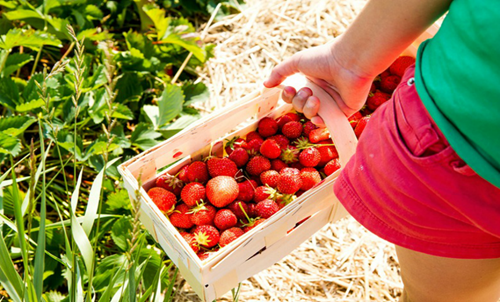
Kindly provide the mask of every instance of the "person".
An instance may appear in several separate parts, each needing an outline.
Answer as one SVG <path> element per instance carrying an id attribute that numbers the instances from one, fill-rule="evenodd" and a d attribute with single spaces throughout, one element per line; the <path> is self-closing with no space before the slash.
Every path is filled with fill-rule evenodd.
<path id="1" fill-rule="evenodd" d="M 370 0 L 346 32 L 327 44 L 298 52 L 275 67 L 263 85 L 274 88 L 293 73 L 302 73 L 332 96 L 347 117 L 363 108 L 373 79 L 383 71 L 418 37 L 442 15 L 447 14 L 437 34 L 419 46 L 415 64 L 407 69 L 392 98 L 381 106 L 372 116 L 358 143 L 355 155 L 351 158 L 334 185 L 335 194 L 351 215 L 373 233 L 395 244 L 404 287 L 400 300 L 417 302 L 450 301 L 498 301 L 500 294 L 500 176 L 500 64 L 500 10 L 496 1 L 488 0 Z M 321 102 L 307 87 L 296 91 L 293 87 L 284 87 L 283 99 L 316 123 L 321 124 L 323 120 L 316 115 Z"/>

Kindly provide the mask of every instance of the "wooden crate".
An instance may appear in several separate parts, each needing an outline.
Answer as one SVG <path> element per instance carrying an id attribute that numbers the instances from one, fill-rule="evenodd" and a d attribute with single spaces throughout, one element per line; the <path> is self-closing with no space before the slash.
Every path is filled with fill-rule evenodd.
<path id="1" fill-rule="evenodd" d="M 326 178 L 317 186 L 305 193 L 264 222 L 226 246 L 204 261 L 200 260 L 175 228 L 147 195 L 147 190 L 152 187 L 157 176 L 163 173 L 175 174 L 182 166 L 207 154 L 210 149 L 217 154 L 223 152 L 223 139 L 243 135 L 257 128 L 258 120 L 265 116 L 276 117 L 292 110 L 292 106 L 280 101 L 281 87 L 255 92 L 225 108 L 219 110 L 185 129 L 166 141 L 122 164 L 118 169 L 131 198 L 135 198 L 138 191 L 141 204 L 141 221 L 179 269 L 182 275 L 203 301 L 212 301 L 235 287 L 241 282 L 274 264 L 287 255 L 325 225 L 346 216 L 347 212 L 338 201 L 333 192 L 333 184 L 340 173 L 340 169 Z M 288 79 L 286 84 L 297 88 L 308 87 L 323 101 L 319 114 L 323 118 L 337 148 L 342 167 L 354 153 L 357 141 L 349 122 L 333 101 L 327 93 L 299 74 Z M 424 40 L 434 35 L 439 27 L 433 26 L 402 54 L 415 56 L 418 45 Z M 166 166 L 170 166 L 161 173 L 156 172 Z M 241 124 L 246 121 L 247 125 L 242 128 Z M 139 187 L 139 177 L 143 185 Z M 301 220 L 308 219 L 298 225 Z M 247 122 L 253 117 L 253 122 Z"/>

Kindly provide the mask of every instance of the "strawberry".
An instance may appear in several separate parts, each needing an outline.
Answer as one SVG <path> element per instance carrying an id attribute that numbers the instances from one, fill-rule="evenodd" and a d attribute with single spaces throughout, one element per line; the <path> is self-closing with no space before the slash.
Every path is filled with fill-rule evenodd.
<path id="1" fill-rule="evenodd" d="M 274 139 L 279 145 L 281 149 L 287 148 L 285 147 L 289 145 L 289 139 L 283 135 L 282 134 L 279 134 L 269 137 L 270 139 Z"/>
<path id="2" fill-rule="evenodd" d="M 219 244 L 222 248 L 238 238 L 244 234 L 244 231 L 240 228 L 236 227 L 232 227 L 222 232 L 221 236 L 220 237 Z"/>
<path id="3" fill-rule="evenodd" d="M 277 187 L 280 193 L 289 194 L 293 194 L 299 190 L 302 186 L 302 180 L 300 177 L 300 171 L 295 168 L 284 168 L 280 173 L 280 178 L 279 176 Z"/>
<path id="4" fill-rule="evenodd" d="M 354 131 L 357 138 L 359 139 L 366 126 L 369 121 L 370 117 L 370 115 L 363 117 L 358 124 Z"/>
<path id="5" fill-rule="evenodd" d="M 211 256 L 212 253 L 205 251 L 201 251 L 197 253 L 197 255 L 201 261 L 203 261 L 207 259 Z"/>
<path id="6" fill-rule="evenodd" d="M 368 108 L 369 109 L 373 111 L 375 110 L 381 105 L 390 99 L 390 95 L 381 91 L 376 91 L 375 93 L 367 98 L 367 100 L 366 104 Z"/>
<path id="7" fill-rule="evenodd" d="M 260 186 L 256 188 L 254 196 L 254 201 L 258 203 L 259 202 L 266 199 L 272 199 L 276 198 L 277 194 L 277 192 L 275 189 L 268 186 Z"/>
<path id="8" fill-rule="evenodd" d="M 175 207 L 175 209 L 169 216 L 170 222 L 176 227 L 181 228 L 188 229 L 194 226 L 194 225 L 191 220 L 192 213 L 190 213 L 190 207 L 185 204 L 181 203 Z"/>
<path id="9" fill-rule="evenodd" d="M 257 184 L 255 181 L 251 180 L 246 180 L 246 181 L 239 183 L 238 182 L 239 192 L 237 199 L 243 201 L 247 202 L 252 200 L 254 197 L 254 193 L 256 186 L 257 188 Z"/>
<path id="10" fill-rule="evenodd" d="M 256 217 L 256 209 L 255 211 L 256 204 L 254 203 L 249 203 L 247 204 L 248 208 L 248 213 L 247 213 L 249 217 L 253 218 Z"/>
<path id="11" fill-rule="evenodd" d="M 289 163 L 289 168 L 294 168 L 300 170 L 305 167 L 298 161 L 290 164 Z M 280 172 L 281 174 L 281 171 Z"/>
<path id="12" fill-rule="evenodd" d="M 190 182 L 194 182 L 205 183 L 208 181 L 209 177 L 207 166 L 204 162 L 200 161 L 194 161 L 194 162 L 190 164 L 188 169 L 187 171 L 187 175 L 189 179 Z"/>
<path id="13" fill-rule="evenodd" d="M 279 144 L 273 139 L 266 139 L 262 144 L 260 148 L 260 153 L 264 156 L 270 159 L 274 159 L 279 157 L 281 154 L 281 148 Z"/>
<path id="14" fill-rule="evenodd" d="M 350 123 L 353 129 L 354 129 L 361 118 L 363 117 L 361 113 L 358 111 L 349 117 L 348 120 Z"/>
<path id="15" fill-rule="evenodd" d="M 235 226 L 238 222 L 237 216 L 230 210 L 228 209 L 220 209 L 216 214 L 214 221 L 215 226 L 221 231 L 228 229 Z"/>
<path id="16" fill-rule="evenodd" d="M 311 131 L 318 128 L 315 124 L 308 120 L 308 121 L 305 122 L 303 126 L 303 132 L 307 137 Z"/>
<path id="17" fill-rule="evenodd" d="M 250 219 L 252 220 L 250 221 L 244 225 L 243 229 L 244 233 L 246 233 L 258 226 L 260 224 L 264 222 L 265 222 L 266 219 L 262 218 L 258 218 L 254 219 Z"/>
<path id="18" fill-rule="evenodd" d="M 317 148 L 313 147 L 309 147 L 301 152 L 299 155 L 299 161 L 303 166 L 308 167 L 315 167 L 321 160 L 321 155 Z"/>
<path id="19" fill-rule="evenodd" d="M 163 188 L 159 187 L 152 187 L 148 192 L 149 196 L 156 205 L 160 211 L 166 214 L 173 210 L 177 201 L 175 194 Z"/>
<path id="20" fill-rule="evenodd" d="M 377 81 L 380 87 L 380 82 L 384 80 L 389 76 L 392 74 L 390 73 L 389 69 L 387 69 L 381 73 L 376 80 L 377 80 Z"/>
<path id="21" fill-rule="evenodd" d="M 263 185 L 266 185 L 273 188 L 276 188 L 279 176 L 279 174 L 277 171 L 273 170 L 269 170 L 262 172 L 260 175 L 260 179 Z"/>
<path id="22" fill-rule="evenodd" d="M 302 183 L 301 190 L 306 191 L 310 189 L 321 181 L 321 177 L 319 173 L 316 169 L 312 168 L 303 168 L 300 172 L 300 176 L 302 180 Z"/>
<path id="23" fill-rule="evenodd" d="M 277 119 L 277 122 L 280 130 L 281 128 L 287 123 L 291 121 L 300 121 L 300 117 L 299 115 L 295 113 L 289 112 L 282 116 Z"/>
<path id="24" fill-rule="evenodd" d="M 187 175 L 187 172 L 189 168 L 189 164 L 182 167 L 177 174 L 179 179 L 180 180 L 185 183 L 191 182 L 190 181 Z"/>
<path id="25" fill-rule="evenodd" d="M 262 136 L 255 131 L 253 131 L 249 132 L 246 136 L 246 141 L 247 143 L 254 139 L 259 139 L 263 141 L 263 140 Z"/>
<path id="26" fill-rule="evenodd" d="M 202 203 L 191 209 L 192 214 L 191 218 L 191 222 L 196 225 L 213 225 L 215 216 L 217 211 L 216 208 L 210 205 Z"/>
<path id="27" fill-rule="evenodd" d="M 248 161 L 249 160 L 249 156 L 246 150 L 240 147 L 236 147 L 229 156 L 228 158 L 234 162 L 238 168 L 240 168 L 244 166 Z"/>
<path id="28" fill-rule="evenodd" d="M 197 241 L 196 240 L 194 235 L 186 232 L 182 232 L 180 233 L 184 240 L 188 243 L 195 253 L 198 253 L 199 251 L 199 245 Z"/>
<path id="29" fill-rule="evenodd" d="M 255 209 L 256 213 L 256 215 L 262 218 L 268 218 L 275 214 L 275 213 L 279 211 L 280 208 L 276 202 L 270 199 L 266 199 L 262 201 L 261 201 L 257 204 Z"/>
<path id="30" fill-rule="evenodd" d="M 403 77 L 405 70 L 410 66 L 415 63 L 415 58 L 414 58 L 410 56 L 400 56 L 390 65 L 389 69 L 391 74 L 396 75 L 400 77 Z"/>
<path id="31" fill-rule="evenodd" d="M 392 93 L 396 88 L 400 82 L 402 78 L 396 75 L 390 75 L 383 80 L 381 81 L 380 88 L 383 92 L 390 93 Z"/>
<path id="32" fill-rule="evenodd" d="M 178 177 L 174 176 L 171 175 L 167 173 L 168 174 L 163 174 L 158 177 L 155 182 L 157 187 L 161 187 L 173 193 L 177 196 L 179 196 L 181 191 L 184 184 Z"/>
<path id="33" fill-rule="evenodd" d="M 236 216 L 239 219 L 245 219 L 245 215 L 244 212 L 248 213 L 248 206 L 245 202 L 237 200 L 228 205 L 228 209 L 232 211 Z"/>
<path id="34" fill-rule="evenodd" d="M 321 146 L 317 148 L 320 154 L 321 158 L 320 163 L 319 161 L 318 166 L 323 166 L 329 161 L 334 158 L 338 158 L 338 153 L 335 146 Z M 331 144 L 333 143 L 331 139 L 319 142 L 320 145 L 325 144 L 323 145 Z"/>
<path id="35" fill-rule="evenodd" d="M 209 248 L 214 246 L 218 244 L 220 238 L 220 234 L 218 230 L 213 226 L 209 225 L 200 225 L 202 226 L 198 226 L 194 229 L 193 234 L 197 243 L 202 246 L 205 247 Z"/>
<path id="36" fill-rule="evenodd" d="M 332 174 L 337 170 L 341 168 L 340 162 L 338 158 L 336 158 L 327 163 L 324 168 L 324 173 L 328 176 Z"/>
<path id="37" fill-rule="evenodd" d="M 226 157 L 224 158 L 212 157 L 207 160 L 207 166 L 209 174 L 212 178 L 219 176 L 229 176 L 234 177 L 238 169 L 237 165 L 233 161 Z"/>
<path id="38" fill-rule="evenodd" d="M 373 81 L 370 88 L 370 91 L 368 92 L 373 93 L 376 91 L 377 87 L 375 83 Z"/>
<path id="39" fill-rule="evenodd" d="M 249 154 L 254 155 L 258 153 L 263 142 L 263 139 L 261 138 L 255 138 L 247 142 L 245 149 L 247 150 Z"/>
<path id="40" fill-rule="evenodd" d="M 278 123 L 273 119 L 269 117 L 265 117 L 259 121 L 258 126 L 258 133 L 263 137 L 268 137 L 274 135 L 278 130 Z"/>
<path id="41" fill-rule="evenodd" d="M 324 140 L 328 139 L 330 136 L 329 130 L 326 128 L 317 128 L 319 129 L 315 129 L 310 132 L 308 137 L 310 142 L 313 143 L 317 143 Z"/>
<path id="42" fill-rule="evenodd" d="M 182 189 L 181 194 L 181 198 L 184 202 L 184 203 L 190 207 L 193 207 L 197 205 L 197 203 L 203 202 L 204 199 L 205 201 L 206 196 L 206 192 L 205 187 L 200 183 L 196 182 L 192 182 L 190 183 L 189 183 Z"/>
<path id="43" fill-rule="evenodd" d="M 297 121 L 290 121 L 283 126 L 282 131 L 283 135 L 290 139 L 294 139 L 300 137 L 302 133 L 303 128 L 301 123 Z"/>
<path id="44" fill-rule="evenodd" d="M 246 144 L 246 142 L 244 139 L 237 136 L 236 136 L 226 142 L 225 146 L 225 150 L 228 155 L 231 155 L 233 151 L 237 148 L 243 147 L 241 146 L 244 144 Z"/>
<path id="45" fill-rule="evenodd" d="M 209 201 L 215 206 L 219 208 L 224 207 L 234 201 L 238 197 L 239 193 L 239 188 L 237 183 L 235 179 L 229 176 L 218 176 L 209 180 L 206 187 L 206 194 Z"/>
<path id="46" fill-rule="evenodd" d="M 271 169 L 276 171 L 279 172 L 284 168 L 285 168 L 289 166 L 282 161 L 283 160 L 277 159 L 273 159 L 271 162 Z"/>
<path id="47" fill-rule="evenodd" d="M 246 171 L 251 175 L 259 176 L 261 173 L 271 168 L 271 165 L 270 160 L 262 156 L 257 155 L 250 159 L 246 167 Z"/>
<path id="48" fill-rule="evenodd" d="M 282 151 L 280 159 L 285 163 L 289 164 L 298 161 L 299 150 L 295 146 L 291 145 L 289 145 L 283 150 Z"/>

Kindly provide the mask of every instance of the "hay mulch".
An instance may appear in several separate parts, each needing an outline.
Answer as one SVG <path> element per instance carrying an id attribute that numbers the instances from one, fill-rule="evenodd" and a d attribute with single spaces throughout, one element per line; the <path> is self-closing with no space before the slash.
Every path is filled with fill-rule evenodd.
<path id="1" fill-rule="evenodd" d="M 241 13 L 212 24 L 206 31 L 205 42 L 216 44 L 215 55 L 201 72 L 201 80 L 209 85 L 212 97 L 208 104 L 204 104 L 204 108 L 220 108 L 260 88 L 273 66 L 300 50 L 325 43 L 345 30 L 364 5 L 366 1 L 298 0 L 289 1 L 281 0 L 249 0 Z M 278 263 L 242 283 L 239 301 L 397 301 L 402 289 L 402 285 L 394 247 L 370 233 L 350 217 L 328 225 Z M 200 301 L 186 282 L 180 276 L 174 301 Z M 232 301 L 231 294 L 227 294 L 218 301 Z"/>

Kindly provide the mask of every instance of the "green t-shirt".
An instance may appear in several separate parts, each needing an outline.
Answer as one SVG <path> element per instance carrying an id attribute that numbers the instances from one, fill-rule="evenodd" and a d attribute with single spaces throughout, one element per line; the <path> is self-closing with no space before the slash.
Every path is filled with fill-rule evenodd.
<path id="1" fill-rule="evenodd" d="M 417 91 L 428 111 L 455 151 L 476 173 L 500 189 L 500 2 L 491 0 L 456 0 L 451 3 L 448 14 L 444 20 L 440 29 L 434 37 L 421 44 L 418 50 L 415 77 Z"/>

